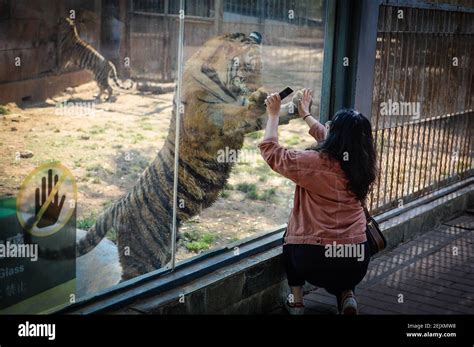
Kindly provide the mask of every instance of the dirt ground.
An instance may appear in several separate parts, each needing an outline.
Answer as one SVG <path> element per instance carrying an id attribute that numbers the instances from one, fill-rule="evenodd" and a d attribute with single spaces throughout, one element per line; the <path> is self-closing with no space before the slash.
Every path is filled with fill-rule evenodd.
<path id="1" fill-rule="evenodd" d="M 130 188 L 161 147 L 167 134 L 172 104 L 173 93 L 158 95 L 135 92 L 119 94 L 115 102 L 95 104 L 93 96 L 97 90 L 93 82 L 74 88 L 69 88 L 62 94 L 41 104 L 31 105 L 22 109 L 9 104 L 10 114 L 0 116 L 0 197 L 16 195 L 23 179 L 36 167 L 48 161 L 59 161 L 76 176 L 78 188 L 78 228 L 86 229 L 93 225 L 96 216 L 108 205 L 114 202 Z M 179 261 L 202 251 L 266 231 L 287 222 L 293 191 L 293 184 L 272 172 L 260 156 L 257 145 L 261 140 L 262 131 L 248 135 L 244 145 L 242 161 L 237 164 L 221 197 L 213 206 L 180 227 L 181 238 L 177 256 Z M 307 126 L 300 120 L 294 120 L 288 125 L 280 128 L 281 142 L 290 148 L 304 148 L 314 142 L 307 132 Z M 20 159 L 19 154 L 31 150 L 33 157 Z M 108 238 L 114 241 L 115 235 L 109 233 Z M 55 106 L 67 104 L 64 109 Z M 72 106 L 70 101 L 83 107 Z"/>

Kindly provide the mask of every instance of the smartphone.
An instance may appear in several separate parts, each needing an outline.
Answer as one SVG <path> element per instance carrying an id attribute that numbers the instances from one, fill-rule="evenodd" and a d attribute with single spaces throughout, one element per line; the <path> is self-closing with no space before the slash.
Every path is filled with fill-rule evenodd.
<path id="1" fill-rule="evenodd" d="M 293 92 L 293 89 L 289 88 L 291 87 L 286 87 L 284 90 L 279 93 L 280 99 L 281 100 L 282 100 L 288 96 Z"/>
<path id="2" fill-rule="evenodd" d="M 293 88 L 287 87 L 279 93 L 280 99 L 281 100 L 282 100 L 291 94 L 294 90 L 292 89 Z M 266 105 L 266 100 L 265 103 Z"/>

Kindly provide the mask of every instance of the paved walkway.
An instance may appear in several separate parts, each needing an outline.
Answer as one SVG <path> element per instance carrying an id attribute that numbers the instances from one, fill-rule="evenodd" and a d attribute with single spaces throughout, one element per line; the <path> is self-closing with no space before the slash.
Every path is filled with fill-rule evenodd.
<path id="1" fill-rule="evenodd" d="M 445 223 L 439 227 L 408 242 L 373 260 L 369 266 L 369 270 L 364 280 L 358 285 L 356 293 L 360 314 L 474 314 L 474 210 L 469 210 L 462 216 Z M 306 314 L 337 314 L 335 297 L 320 288 L 309 293 L 305 296 Z"/>

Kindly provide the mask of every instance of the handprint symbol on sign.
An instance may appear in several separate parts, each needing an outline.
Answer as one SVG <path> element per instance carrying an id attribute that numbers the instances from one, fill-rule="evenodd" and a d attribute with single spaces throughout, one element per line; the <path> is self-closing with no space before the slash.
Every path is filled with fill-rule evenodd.
<path id="1" fill-rule="evenodd" d="M 35 191 L 35 214 L 37 218 L 41 210 L 44 210 L 37 224 L 37 228 L 44 228 L 53 225 L 58 221 L 66 196 L 64 194 L 59 202 L 59 187 L 58 182 L 59 178 L 58 175 L 54 175 L 54 186 L 53 183 L 53 172 L 51 168 L 48 172 L 48 183 L 46 187 L 46 177 L 43 177 L 41 183 L 41 188 L 37 188 Z M 54 197 L 50 196 L 54 193 Z"/>

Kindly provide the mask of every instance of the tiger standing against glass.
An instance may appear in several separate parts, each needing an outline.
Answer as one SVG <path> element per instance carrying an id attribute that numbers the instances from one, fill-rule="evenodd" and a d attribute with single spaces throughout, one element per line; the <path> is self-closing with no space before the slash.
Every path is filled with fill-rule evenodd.
<path id="1" fill-rule="evenodd" d="M 290 314 L 304 314 L 304 308 L 302 287 L 306 281 L 315 286 L 323 288 L 337 297 L 338 309 L 341 314 L 357 314 L 357 304 L 354 293 L 355 287 L 365 276 L 370 259 L 370 254 L 366 233 L 366 219 L 361 202 L 365 201 L 376 176 L 376 158 L 370 122 L 360 113 L 351 109 L 339 110 L 330 124 L 329 130 L 310 115 L 311 91 L 305 89 L 298 107 L 299 116 L 309 125 L 309 134 L 315 138 L 319 145 L 315 149 L 305 150 L 287 150 L 278 144 L 278 126 L 281 101 L 279 94 L 272 94 L 266 100 L 268 120 L 263 141 L 259 145 L 263 158 L 273 170 L 296 183 L 293 206 L 284 238 L 283 255 L 287 279 L 292 292 L 284 304 Z"/>

